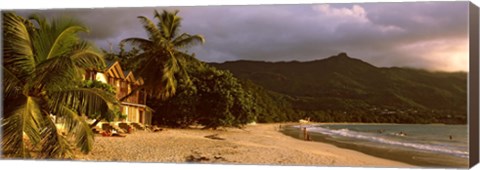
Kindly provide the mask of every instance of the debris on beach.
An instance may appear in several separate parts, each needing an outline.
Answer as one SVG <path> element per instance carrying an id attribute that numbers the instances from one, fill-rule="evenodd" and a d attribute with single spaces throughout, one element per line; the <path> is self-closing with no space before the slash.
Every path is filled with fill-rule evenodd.
<path id="1" fill-rule="evenodd" d="M 209 161 L 210 159 L 204 156 L 200 156 L 190 155 L 186 157 L 186 161 L 189 162 L 196 162 Z"/>
<path id="2" fill-rule="evenodd" d="M 225 161 L 227 160 L 223 157 L 218 155 L 212 155 L 208 156 L 200 153 L 200 152 L 191 150 L 194 153 L 186 157 L 186 162 L 212 162 L 221 161 Z"/>
<path id="3" fill-rule="evenodd" d="M 225 138 L 222 138 L 218 136 L 220 134 L 215 134 L 211 135 L 208 135 L 204 137 L 207 138 L 217 140 L 225 140 Z"/>
<path id="4" fill-rule="evenodd" d="M 159 132 L 165 130 L 163 128 L 157 127 L 155 124 L 151 129 L 152 132 Z"/>

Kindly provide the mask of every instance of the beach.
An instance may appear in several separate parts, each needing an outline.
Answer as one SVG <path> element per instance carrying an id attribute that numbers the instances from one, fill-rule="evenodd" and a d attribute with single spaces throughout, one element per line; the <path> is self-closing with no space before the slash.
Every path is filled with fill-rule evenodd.
<path id="1" fill-rule="evenodd" d="M 380 167 L 416 167 L 413 165 L 372 156 L 353 150 L 341 148 L 331 144 L 319 142 L 305 141 L 301 140 L 282 134 L 279 130 L 279 124 L 258 124 L 254 125 L 247 125 L 244 129 L 229 128 L 214 130 L 188 129 L 165 129 L 159 132 L 153 132 L 139 131 L 129 134 L 125 137 L 106 137 L 96 136 L 92 152 L 87 155 L 79 154 L 75 160 L 90 161 L 146 162 L 177 163 L 186 163 L 241 164 L 272 165 L 298 165 L 321 166 L 335 166 Z"/>
<path id="2" fill-rule="evenodd" d="M 307 129 L 309 137 L 312 141 L 332 144 L 339 147 L 354 150 L 374 156 L 406 163 L 422 167 L 437 167 L 464 168 L 468 167 L 468 137 L 465 125 L 420 124 L 376 124 L 354 123 L 317 123 L 303 126 Z M 299 131 L 302 126 L 289 126 L 282 129 L 282 133 L 292 137 L 302 139 L 303 135 Z"/>

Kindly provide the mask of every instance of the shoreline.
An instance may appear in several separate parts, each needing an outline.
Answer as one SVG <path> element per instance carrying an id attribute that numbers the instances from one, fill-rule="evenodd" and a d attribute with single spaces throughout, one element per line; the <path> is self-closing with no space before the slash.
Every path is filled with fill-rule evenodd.
<path id="1" fill-rule="evenodd" d="M 350 125 L 354 124 L 353 125 L 357 124 L 358 125 L 364 125 L 362 124 L 369 125 L 467 125 L 468 127 L 468 124 L 455 124 L 437 123 L 427 123 L 423 124 L 411 123 L 374 123 L 356 122 L 317 122 L 309 121 L 308 123 L 304 124 L 297 122 L 287 122 L 282 124 L 300 125 L 324 125 L 322 124 L 329 125 L 336 125 L 334 124 L 342 125 L 346 125 L 346 124 Z M 277 123 L 280 124 L 282 123 Z"/>
<path id="2" fill-rule="evenodd" d="M 336 146 L 341 148 L 350 149 L 364 153 L 373 156 L 385 159 L 402 162 L 413 165 L 423 167 L 427 167 L 436 168 L 440 167 L 445 168 L 457 168 L 461 167 L 465 168 L 468 167 L 468 161 L 465 162 L 465 160 L 460 158 L 437 154 L 433 155 L 432 154 L 395 149 L 389 148 L 389 149 L 373 146 L 369 146 L 358 144 L 353 143 L 345 141 L 338 141 L 326 135 L 319 133 L 312 132 L 314 133 L 309 133 L 310 137 L 316 142 L 320 142 L 332 144 Z M 287 126 L 282 130 L 283 134 L 297 139 L 298 140 L 303 140 L 300 133 L 301 133 L 298 128 L 292 126 L 304 126 L 327 125 L 397 125 L 399 124 L 381 123 L 372 124 L 364 123 L 312 123 L 310 124 L 302 124 Z M 444 125 L 442 124 L 427 124 L 430 125 Z M 443 161 L 437 161 L 439 160 L 445 160 Z"/>
<path id="3" fill-rule="evenodd" d="M 90 154 L 86 155 L 80 155 L 74 160 L 87 161 L 144 162 L 173 163 L 198 163 L 231 164 L 272 165 L 329 166 L 335 166 L 340 167 L 344 166 L 363 167 L 417 167 L 417 166 L 397 161 L 376 157 L 357 151 L 338 147 L 332 144 L 321 142 L 316 142 L 299 140 L 286 135 L 279 131 L 279 126 L 295 125 L 299 123 L 278 123 L 274 124 L 262 124 L 248 125 L 243 129 L 226 128 L 219 130 L 177 129 L 169 129 L 159 132 L 136 132 L 132 134 L 128 134 L 126 138 L 114 137 L 95 137 L 94 148 Z"/>

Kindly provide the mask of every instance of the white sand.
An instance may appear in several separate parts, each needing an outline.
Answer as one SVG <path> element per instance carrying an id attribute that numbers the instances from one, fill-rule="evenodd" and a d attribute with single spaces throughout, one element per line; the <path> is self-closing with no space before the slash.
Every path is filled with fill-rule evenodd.
<path id="1" fill-rule="evenodd" d="M 351 166 L 400 167 L 413 167 L 415 166 L 400 162 L 379 158 L 355 151 L 336 147 L 336 146 L 324 143 L 298 140 L 285 135 L 277 131 L 278 124 L 259 124 L 247 126 L 244 130 L 230 128 L 222 130 L 178 129 L 169 129 L 159 132 L 136 132 L 132 134 L 128 134 L 126 138 L 118 137 L 96 137 L 93 151 L 90 154 L 78 156 L 78 160 L 110 161 L 184 163 L 194 159 L 198 162 L 203 163 L 244 164 L 292 165 L 340 166 Z M 226 140 L 217 140 L 204 137 L 210 135 L 215 135 Z"/>

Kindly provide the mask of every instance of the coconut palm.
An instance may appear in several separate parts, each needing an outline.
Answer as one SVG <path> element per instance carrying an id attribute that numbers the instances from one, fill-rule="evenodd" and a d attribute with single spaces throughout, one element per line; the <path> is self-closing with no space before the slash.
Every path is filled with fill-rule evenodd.
<path id="1" fill-rule="evenodd" d="M 13 13 L 3 13 L 3 50 L 4 62 L 2 68 L 3 72 L 4 114 L 1 124 L 3 131 L 1 144 L 3 155 L 7 157 L 28 158 L 63 158 L 71 156 L 71 148 L 75 147 L 80 149 L 83 153 L 88 153 L 92 148 L 93 134 L 86 121 L 86 117 L 100 113 L 108 115 L 110 109 L 116 105 L 115 97 L 102 90 L 93 88 L 85 88 L 81 86 L 82 77 L 85 73 L 85 69 L 102 69 L 105 65 L 102 56 L 94 50 L 89 43 L 80 39 L 77 33 L 89 31 L 74 19 L 63 18 L 55 19 L 50 22 L 38 15 L 32 15 L 28 20 Z M 60 117 L 64 122 L 55 124 L 53 116 Z"/>
<path id="2" fill-rule="evenodd" d="M 154 16 L 158 21 L 157 25 L 145 16 L 138 16 L 148 36 L 148 39 L 140 38 L 129 38 L 122 41 L 122 43 L 129 43 L 139 48 L 142 52 L 129 60 L 130 64 L 134 65 L 136 75 L 143 78 L 144 84 L 141 88 L 146 89 L 147 91 L 152 97 L 164 99 L 169 97 L 175 94 L 178 76 L 183 76 L 185 80 L 189 81 L 188 75 L 186 74 L 185 67 L 186 60 L 192 58 L 192 56 L 183 51 L 190 46 L 195 44 L 204 42 L 204 38 L 200 35 L 191 35 L 187 33 L 180 33 L 181 22 L 182 18 L 176 14 L 180 11 L 169 12 L 165 10 L 161 13 L 155 10 Z M 127 95 L 119 100 L 123 100 L 130 95 Z"/>

